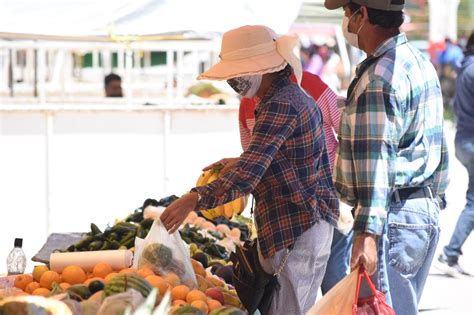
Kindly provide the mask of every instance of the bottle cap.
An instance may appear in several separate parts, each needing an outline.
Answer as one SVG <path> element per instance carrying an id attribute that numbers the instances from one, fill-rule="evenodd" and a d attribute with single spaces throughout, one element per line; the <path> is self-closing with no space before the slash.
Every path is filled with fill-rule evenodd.
<path id="1" fill-rule="evenodd" d="M 21 238 L 15 238 L 14 245 L 14 247 L 18 247 L 20 248 L 22 247 L 23 239 Z"/>

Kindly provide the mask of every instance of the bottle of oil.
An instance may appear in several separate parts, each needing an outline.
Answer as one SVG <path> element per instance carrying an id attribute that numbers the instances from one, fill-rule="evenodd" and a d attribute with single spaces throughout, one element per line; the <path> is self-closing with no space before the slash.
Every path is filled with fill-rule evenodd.
<path id="1" fill-rule="evenodd" d="M 22 247 L 23 239 L 19 238 L 15 238 L 13 250 L 10 253 L 7 258 L 7 266 L 8 274 L 10 275 L 19 274 L 23 274 L 25 270 L 26 266 L 26 257 L 22 249 Z"/>

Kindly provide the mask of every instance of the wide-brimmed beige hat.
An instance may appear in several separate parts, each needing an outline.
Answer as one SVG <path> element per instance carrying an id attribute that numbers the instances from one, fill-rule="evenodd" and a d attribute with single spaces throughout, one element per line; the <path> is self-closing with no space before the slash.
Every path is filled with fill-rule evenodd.
<path id="1" fill-rule="evenodd" d="M 299 43 L 297 36 L 277 36 L 275 32 L 266 26 L 244 26 L 224 33 L 222 41 L 220 56 L 221 61 L 210 68 L 210 69 L 198 76 L 198 80 L 226 80 L 237 77 L 247 75 L 255 75 L 275 72 L 284 69 L 288 63 L 291 65 L 295 73 L 298 83 L 300 83 L 302 74 L 302 67 L 298 56 L 294 53 L 294 49 Z"/>

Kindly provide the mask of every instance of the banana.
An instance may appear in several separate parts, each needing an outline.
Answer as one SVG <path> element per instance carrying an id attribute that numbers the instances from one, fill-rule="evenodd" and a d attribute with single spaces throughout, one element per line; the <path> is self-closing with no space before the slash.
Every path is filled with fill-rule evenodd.
<path id="1" fill-rule="evenodd" d="M 209 184 L 218 179 L 219 177 L 219 172 L 213 171 L 211 176 L 208 179 L 205 185 Z"/>
<path id="2" fill-rule="evenodd" d="M 212 220 L 220 216 L 224 215 L 224 210 L 223 206 L 218 206 L 218 207 L 211 209 L 201 211 L 202 214 L 206 219 L 211 220 Z"/>
<path id="3" fill-rule="evenodd" d="M 235 212 L 233 205 L 235 199 L 234 201 L 228 203 L 223 205 L 222 207 L 224 208 L 224 217 L 230 220 L 233 216 Z M 241 198 L 239 198 L 235 200 L 238 200 Z"/>
<path id="4" fill-rule="evenodd" d="M 208 170 L 202 173 L 199 177 L 196 184 L 196 187 L 205 186 L 211 176 L 213 175 L 213 170 L 211 169 L 212 170 Z"/>

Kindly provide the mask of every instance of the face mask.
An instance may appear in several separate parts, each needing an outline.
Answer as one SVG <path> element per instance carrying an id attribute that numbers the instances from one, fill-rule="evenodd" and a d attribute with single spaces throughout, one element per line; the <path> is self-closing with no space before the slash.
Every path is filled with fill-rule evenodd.
<path id="1" fill-rule="evenodd" d="M 357 32 L 358 33 L 350 33 L 348 29 L 350 20 L 358 11 L 358 10 L 352 14 L 350 18 L 344 15 L 343 17 L 343 21 L 342 26 L 343 35 L 348 43 L 352 46 L 359 48 L 359 44 L 358 35 L 363 25 L 360 26 Z"/>
<path id="2" fill-rule="evenodd" d="M 262 79 L 262 75 L 249 75 L 245 76 L 239 77 L 227 80 L 227 83 L 240 95 L 247 98 L 253 98 L 256 94 L 261 84 Z"/>

